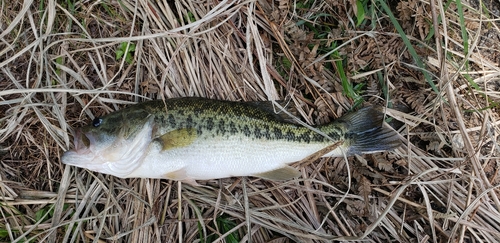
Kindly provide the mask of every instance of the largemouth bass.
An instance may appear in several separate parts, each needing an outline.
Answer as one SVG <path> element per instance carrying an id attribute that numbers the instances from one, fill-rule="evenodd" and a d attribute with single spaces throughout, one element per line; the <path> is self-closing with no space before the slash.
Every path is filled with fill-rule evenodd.
<path id="1" fill-rule="evenodd" d="M 77 130 L 74 139 L 74 149 L 65 152 L 61 159 L 63 163 L 123 178 L 159 178 L 188 181 L 202 180 L 238 176 L 255 176 L 264 178 L 282 180 L 297 177 L 300 173 L 289 164 L 303 159 L 337 141 L 343 141 L 340 146 L 323 156 L 338 156 L 379 152 L 396 148 L 402 143 L 395 131 L 383 125 L 383 113 L 372 107 L 363 108 L 325 125 L 321 125 L 316 127 L 323 135 L 303 126 L 292 123 L 273 111 L 271 102 L 240 102 L 222 101 L 191 97 L 143 102 L 95 119 L 87 126 Z"/>

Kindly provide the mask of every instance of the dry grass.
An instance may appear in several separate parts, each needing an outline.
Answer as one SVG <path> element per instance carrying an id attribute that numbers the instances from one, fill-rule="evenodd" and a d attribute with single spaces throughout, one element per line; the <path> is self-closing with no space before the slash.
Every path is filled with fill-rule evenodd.
<path id="1" fill-rule="evenodd" d="M 409 0 L 392 7 L 404 32 L 419 54 L 439 93 L 432 90 L 389 18 L 382 9 L 375 9 L 364 23 L 355 28 L 357 11 L 351 4 L 333 1 L 302 2 L 236 1 L 100 1 L 32 1 L 0 3 L 0 242 L 277 242 L 320 242 L 334 240 L 367 240 L 373 242 L 494 242 L 500 239 L 499 163 L 500 43 L 499 17 L 500 5 L 496 2 L 463 2 L 461 6 L 440 1 Z M 232 178 L 199 182 L 204 186 L 194 187 L 173 181 L 141 179 L 121 179 L 62 165 L 59 159 L 63 151 L 71 147 L 71 131 L 92 119 L 135 102 L 181 96 L 199 96 L 240 101 L 289 99 L 295 104 L 302 119 L 309 124 L 325 123 L 347 112 L 360 97 L 368 104 L 385 105 L 405 144 L 396 151 L 355 158 L 330 158 L 300 163 L 302 178 L 280 183 L 252 178 Z M 131 43 L 135 48 L 130 64 L 124 57 L 116 61 L 116 53 L 122 43 Z M 345 93 L 345 80 L 353 86 L 353 93 Z M 360 84 L 365 84 L 360 92 L 355 87 Z M 379 1 L 366 5 L 379 7 Z M 434 29 L 440 30 L 426 40 Z"/>

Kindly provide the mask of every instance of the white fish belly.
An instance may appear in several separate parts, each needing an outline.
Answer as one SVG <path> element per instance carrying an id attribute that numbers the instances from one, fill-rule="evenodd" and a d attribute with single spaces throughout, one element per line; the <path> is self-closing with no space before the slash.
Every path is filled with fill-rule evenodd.
<path id="1" fill-rule="evenodd" d="M 287 164 L 298 161 L 329 145 L 324 143 L 318 143 L 302 144 L 281 140 L 251 139 L 244 137 L 216 138 L 207 139 L 198 139 L 188 146 L 179 148 L 175 148 L 160 152 L 160 146 L 151 148 L 148 154 L 139 168 L 127 177 L 167 178 L 166 174 L 174 172 L 187 179 L 194 180 L 200 180 L 238 176 L 248 176 L 270 171 L 281 167 Z"/>

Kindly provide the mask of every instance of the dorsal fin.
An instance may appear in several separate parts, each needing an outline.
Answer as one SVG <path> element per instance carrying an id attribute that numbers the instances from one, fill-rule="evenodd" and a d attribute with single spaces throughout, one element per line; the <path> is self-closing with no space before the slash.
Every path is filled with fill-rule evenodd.
<path id="1" fill-rule="evenodd" d="M 274 105 L 272 101 L 249 101 L 244 103 L 246 103 L 246 104 L 270 114 L 277 120 L 283 122 L 295 124 L 298 124 L 293 117 L 290 116 L 284 112 L 278 107 Z M 293 102 L 288 101 L 284 100 L 280 100 L 278 101 L 274 101 L 276 102 L 280 105 L 285 108 L 287 112 L 291 113 L 293 116 L 297 116 L 298 113 L 296 108 Z"/>

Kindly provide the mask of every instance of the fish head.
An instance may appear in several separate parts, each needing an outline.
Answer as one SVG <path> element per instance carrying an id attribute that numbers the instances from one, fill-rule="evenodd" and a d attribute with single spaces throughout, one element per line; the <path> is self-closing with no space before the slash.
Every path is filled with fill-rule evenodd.
<path id="1" fill-rule="evenodd" d="M 125 178 L 140 166 L 148 151 L 149 144 L 151 143 L 154 124 L 153 116 L 143 110 L 124 109 L 124 110 L 112 113 L 102 117 L 97 117 L 88 125 L 84 127 L 76 129 L 74 135 L 74 149 L 65 152 L 61 159 L 62 163 L 79 167 L 106 174 L 110 174 L 118 177 Z"/>

